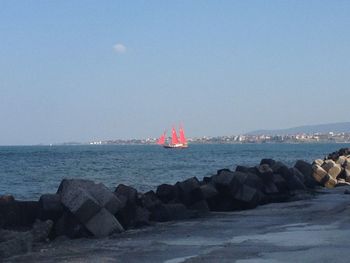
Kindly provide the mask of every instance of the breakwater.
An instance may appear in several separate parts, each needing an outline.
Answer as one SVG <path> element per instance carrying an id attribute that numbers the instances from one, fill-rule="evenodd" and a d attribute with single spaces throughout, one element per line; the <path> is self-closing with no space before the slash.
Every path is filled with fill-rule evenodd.
<path id="1" fill-rule="evenodd" d="M 28 251 L 34 243 L 64 235 L 71 238 L 90 237 L 103 237 L 129 229 L 160 222 L 198 217 L 211 211 L 231 211 L 256 208 L 256 206 L 274 202 L 284 202 L 302 197 L 304 193 L 322 186 L 314 177 L 315 172 L 313 164 L 301 160 L 297 161 L 293 167 L 289 167 L 282 163 L 269 159 L 264 159 L 255 167 L 237 166 L 235 171 L 224 169 L 218 171 L 215 175 L 198 180 L 195 176 L 175 184 L 161 184 L 155 190 L 142 193 L 131 187 L 123 184 L 117 186 L 113 193 L 104 184 L 96 184 L 92 181 L 79 179 L 64 179 L 55 194 L 43 194 L 38 201 L 18 201 L 10 196 L 3 196 L 0 200 L 1 227 L 0 250 L 0 255 L 4 257 Z"/>

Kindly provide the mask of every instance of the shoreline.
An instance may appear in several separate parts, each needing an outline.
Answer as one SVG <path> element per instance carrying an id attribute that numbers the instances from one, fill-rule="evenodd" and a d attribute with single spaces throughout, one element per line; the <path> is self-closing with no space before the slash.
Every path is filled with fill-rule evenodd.
<path id="1" fill-rule="evenodd" d="M 350 187 L 340 187 L 332 190 L 323 189 L 313 198 L 285 203 L 276 203 L 264 205 L 252 210 L 214 213 L 204 218 L 162 223 L 141 229 L 128 231 L 121 234 L 102 239 L 81 239 L 77 240 L 61 239 L 36 247 L 31 253 L 10 258 L 4 262 L 101 262 L 192 262 L 241 262 L 318 262 L 322 261 L 335 262 L 348 262 L 347 258 L 344 253 L 347 249 L 347 241 L 350 234 L 350 209 L 348 205 L 350 201 L 350 195 L 344 195 L 344 190 Z"/>
<path id="2" fill-rule="evenodd" d="M 340 144 L 349 145 L 350 141 L 323 141 L 317 142 L 313 141 L 307 142 L 254 142 L 193 142 L 189 141 L 189 145 L 260 145 L 264 144 L 279 145 L 279 144 L 284 145 L 323 145 L 325 144 L 336 145 Z M 79 143 L 74 144 L 64 143 L 58 143 L 56 144 L 36 144 L 14 145 L 0 145 L 0 147 L 44 147 L 61 147 L 70 146 L 74 147 L 85 146 L 97 147 L 106 146 L 148 146 L 161 147 L 154 143 L 109 143 L 101 144 Z"/>
<path id="3" fill-rule="evenodd" d="M 258 165 L 250 167 L 238 165 L 234 171 L 227 169 L 218 170 L 216 174 L 199 180 L 195 176 L 173 184 L 161 184 L 154 190 L 143 193 L 127 185 L 119 184 L 113 192 L 101 183 L 97 184 L 90 180 L 78 179 L 63 179 L 60 184 L 56 193 L 42 195 L 38 201 L 16 201 L 13 196 L 0 196 L 0 238 L 0 257 L 9 258 L 15 255 L 28 253 L 37 247 L 42 247 L 44 242 L 56 246 L 56 241 L 66 237 L 80 241 L 99 239 L 103 240 L 108 237 L 121 238 L 120 243 L 128 233 L 142 233 L 136 230 L 148 226 L 156 232 L 159 226 L 161 230 L 163 222 L 192 222 L 205 222 L 218 215 L 217 212 L 234 213 L 227 216 L 254 213 L 255 208 L 268 207 L 272 204 L 281 208 L 290 207 L 291 201 L 307 202 L 318 193 L 330 193 L 331 190 L 323 190 L 322 185 L 329 188 L 345 186 L 350 190 L 350 161 L 350 149 L 344 148 L 332 153 L 324 160 L 315 160 L 312 164 L 299 160 L 291 167 L 287 167 L 284 163 L 270 159 L 262 159 Z M 339 193 L 338 189 L 333 193 Z"/>

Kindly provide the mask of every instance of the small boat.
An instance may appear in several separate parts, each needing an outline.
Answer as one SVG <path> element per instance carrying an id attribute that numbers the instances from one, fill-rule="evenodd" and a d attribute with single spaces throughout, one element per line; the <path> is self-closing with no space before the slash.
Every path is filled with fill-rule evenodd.
<path id="1" fill-rule="evenodd" d="M 188 146 L 187 140 L 185 136 L 184 130 L 183 129 L 181 125 L 179 131 L 180 137 L 178 137 L 176 131 L 174 127 L 172 129 L 171 143 L 166 143 L 166 132 L 163 133 L 160 137 L 157 142 L 157 144 L 169 149 L 170 148 L 187 148 Z"/>

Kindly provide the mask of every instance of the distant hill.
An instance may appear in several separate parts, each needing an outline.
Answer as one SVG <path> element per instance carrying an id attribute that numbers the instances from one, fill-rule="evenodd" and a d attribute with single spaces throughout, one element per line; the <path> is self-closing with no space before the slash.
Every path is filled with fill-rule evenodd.
<path id="1" fill-rule="evenodd" d="M 295 127 L 286 129 L 268 130 L 260 130 L 252 131 L 245 134 L 247 135 L 283 135 L 303 133 L 309 134 L 318 133 L 327 133 L 331 132 L 338 133 L 345 132 L 350 133 L 350 122 L 342 122 L 340 123 L 323 124 L 315 125 L 308 125 Z"/>

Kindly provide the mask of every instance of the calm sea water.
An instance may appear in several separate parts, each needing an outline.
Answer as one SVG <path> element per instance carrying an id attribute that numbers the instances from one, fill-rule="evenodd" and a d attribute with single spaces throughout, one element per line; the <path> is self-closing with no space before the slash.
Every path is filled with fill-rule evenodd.
<path id="1" fill-rule="evenodd" d="M 183 150 L 173 149 L 164 149 L 156 145 L 138 146 L 121 146 L 117 145 L 95 146 L 27 146 L 0 147 L 0 194 L 12 194 L 18 199 L 38 199 L 42 193 L 55 193 L 62 178 L 82 178 L 91 179 L 97 182 L 101 182 L 112 189 L 121 183 L 133 186 L 141 191 L 153 189 L 161 183 L 173 183 L 194 176 L 200 179 L 206 176 L 214 174 L 219 168 L 233 168 L 239 164 L 252 166 L 258 164 L 262 158 L 272 158 L 280 160 L 289 165 L 293 165 L 297 159 L 311 161 L 317 158 L 322 158 L 327 154 L 342 147 L 350 147 L 350 144 L 234 144 L 232 145 L 192 145 L 187 149 Z"/>

